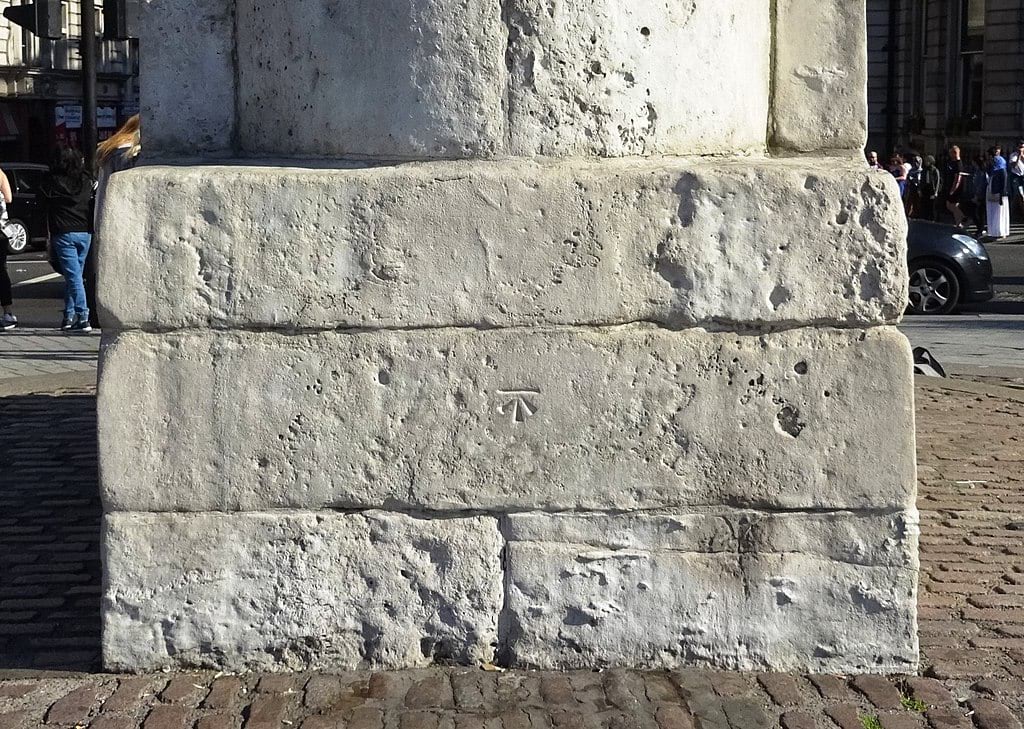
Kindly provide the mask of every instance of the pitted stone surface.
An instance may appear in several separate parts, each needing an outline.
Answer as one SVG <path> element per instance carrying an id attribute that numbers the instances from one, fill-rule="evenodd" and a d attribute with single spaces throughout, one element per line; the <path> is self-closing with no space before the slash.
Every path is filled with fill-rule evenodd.
<path id="1" fill-rule="evenodd" d="M 147 156 L 172 156 L 176 154 L 191 156 L 224 156 L 230 152 L 235 128 L 235 70 L 234 66 L 235 0 L 161 0 L 137 3 L 140 14 L 140 46 L 146 50 L 140 56 L 140 76 L 146 80 L 142 83 L 141 103 Z"/>
<path id="2" fill-rule="evenodd" d="M 507 155 L 580 156 L 728 153 L 764 150 L 768 116 L 771 28 L 769 5 L 738 0 L 663 3 L 658 0 L 570 0 L 542 3 L 517 0 L 501 3 L 478 0 L 364 0 L 346 3 L 343 10 L 321 0 L 240 0 L 237 7 L 241 146 L 248 153 L 336 157 L 350 155 L 397 159 L 486 157 Z M 679 78 L 685 68 L 688 91 L 680 94 Z"/>
<path id="3" fill-rule="evenodd" d="M 905 338 L 894 330 L 796 330 L 759 336 L 636 327 L 474 331 L 446 330 L 290 335 L 254 333 L 121 334 L 104 345 L 99 411 L 105 506 L 113 510 L 246 510 L 276 507 L 424 508 L 442 510 L 629 509 L 711 504 L 773 508 L 903 508 L 912 503 L 914 474 L 910 351 Z"/>
<path id="4" fill-rule="evenodd" d="M 165 667 L 214 667 L 228 670 L 424 666 L 443 660 L 471 663 L 491 660 L 497 637 L 497 618 L 502 605 L 501 541 L 496 520 L 483 517 L 426 521 L 377 511 L 355 514 L 281 512 L 274 514 L 108 514 L 104 523 L 104 658 L 107 669 L 150 670 Z"/>
<path id="5" fill-rule="evenodd" d="M 768 114 L 771 32 L 770 3 L 742 0 L 686 1 L 638 0 L 570 0 L 542 3 L 531 0 L 509 0 L 505 5 L 505 19 L 508 26 L 509 106 L 509 152 L 514 155 L 581 156 L 738 153 L 764 149 Z"/>
<path id="6" fill-rule="evenodd" d="M 100 292 L 105 321 L 118 328 L 233 327 L 319 328 L 323 327 L 518 326 L 541 324 L 612 324 L 650 320 L 675 326 L 716 321 L 747 325 L 798 323 L 876 324 L 898 320 L 906 302 L 905 218 L 894 181 L 839 160 L 695 161 L 662 159 L 587 163 L 438 163 L 341 170 L 247 167 L 142 168 L 117 175 L 111 182 L 111 203 L 104 218 Z"/>
<path id="7" fill-rule="evenodd" d="M 492 156 L 504 146 L 505 36 L 498 3 L 485 0 L 354 0 L 342 3 L 319 0 L 238 0 L 238 32 L 240 135 L 242 148 L 248 153 L 338 157 L 348 155 L 411 158 Z"/>
<path id="8" fill-rule="evenodd" d="M 747 514 L 586 516 L 582 515 L 514 515 L 510 518 L 508 560 L 509 652 L 513 665 L 546 668 L 576 668 L 622 664 L 660 668 L 694 665 L 746 670 L 780 670 L 799 666 L 819 670 L 913 672 L 917 664 L 916 610 L 918 521 L 914 509 L 898 514 Z"/>
<path id="9" fill-rule="evenodd" d="M 826 150 L 857 150 L 858 156 L 867 140 L 867 26 L 864 0 L 843 0 L 839 2 L 822 2 L 818 0 L 778 0 L 776 7 L 776 30 L 772 125 L 774 147 L 804 152 Z"/>

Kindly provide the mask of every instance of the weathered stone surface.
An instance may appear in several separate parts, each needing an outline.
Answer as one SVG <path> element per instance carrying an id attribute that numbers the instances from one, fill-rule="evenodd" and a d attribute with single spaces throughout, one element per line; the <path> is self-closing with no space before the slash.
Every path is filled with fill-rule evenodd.
<path id="1" fill-rule="evenodd" d="M 407 158 L 490 156 L 503 146 L 506 36 L 498 3 L 477 0 L 352 0 L 340 4 L 314 0 L 238 0 L 240 117 L 241 143 L 246 152 L 322 156 L 360 155 Z"/>
<path id="2" fill-rule="evenodd" d="M 857 150 L 858 157 L 867 139 L 867 49 L 865 0 L 843 0 L 839 2 L 822 2 L 818 0 L 778 0 L 776 7 L 776 32 L 772 124 L 772 144 L 776 147 L 798 151 L 841 150 Z"/>
<path id="3" fill-rule="evenodd" d="M 108 340 L 102 354 L 99 413 L 104 502 L 112 510 L 247 510 L 274 507 L 337 507 L 514 510 L 525 509 L 628 509 L 719 504 L 765 508 L 905 508 L 913 504 L 914 470 L 910 352 L 905 338 L 894 330 L 794 330 L 758 336 L 634 327 L 597 329 L 463 330 L 301 334 L 198 332 L 159 335 L 128 332 Z"/>
<path id="4" fill-rule="evenodd" d="M 238 39 L 241 145 L 249 153 L 337 157 L 351 155 L 396 159 L 487 157 L 504 155 L 585 156 L 722 153 L 764 149 L 768 117 L 771 29 L 768 4 L 734 0 L 665 3 L 658 0 L 567 0 L 560 2 L 457 0 L 355 0 L 339 8 L 319 0 L 238 0 Z M 680 73 L 685 68 L 687 93 L 680 93 Z"/>
<path id="5" fill-rule="evenodd" d="M 235 129 L 235 93 L 234 46 L 235 0 L 161 0 L 140 3 L 140 46 L 146 50 L 140 54 L 141 102 L 146 156 L 222 156 L 230 153 Z"/>
<path id="6" fill-rule="evenodd" d="M 916 614 L 917 514 L 913 509 L 905 512 L 804 514 L 713 513 L 704 515 L 513 515 L 509 520 L 507 603 L 512 617 L 506 641 L 514 664 L 548 668 L 580 668 L 598 665 L 626 665 L 663 668 L 697 664 L 730 669 L 913 672 L 917 664 Z"/>
<path id="7" fill-rule="evenodd" d="M 112 514 L 104 519 L 105 587 L 103 609 L 103 651 L 107 669 L 149 670 L 167 666 L 205 666 L 231 670 L 424 666 L 442 658 L 467 663 L 490 659 L 497 636 L 497 618 L 502 605 L 501 542 L 496 520 L 483 517 L 425 521 L 379 511 L 356 514 L 281 512 L 274 514 Z"/>
<path id="8" fill-rule="evenodd" d="M 568 0 L 547 4 L 529 0 L 508 0 L 505 11 L 508 34 L 509 92 L 509 152 L 515 155 L 576 156 L 735 153 L 764 150 L 768 114 L 771 32 L 770 3 L 743 0 L 664 2 L 660 0 Z"/>
<path id="9" fill-rule="evenodd" d="M 871 175 L 859 165 L 831 160 L 692 161 L 664 159 L 573 163 L 437 163 L 341 170 L 247 167 L 142 168 L 114 176 L 101 232 L 100 293 L 105 323 L 116 328 L 233 327 L 521 326 L 540 324 L 611 324 L 653 320 L 673 326 L 712 322 L 745 325 L 804 323 L 875 324 L 897 320 L 906 304 L 905 218 L 895 183 L 887 176 Z"/>

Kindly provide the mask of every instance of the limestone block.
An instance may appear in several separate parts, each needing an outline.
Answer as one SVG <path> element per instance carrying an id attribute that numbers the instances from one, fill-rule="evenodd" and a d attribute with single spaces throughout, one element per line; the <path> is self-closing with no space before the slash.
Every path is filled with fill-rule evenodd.
<path id="1" fill-rule="evenodd" d="M 832 672 L 915 672 L 918 656 L 916 632 L 917 516 L 912 507 L 907 512 L 806 514 L 716 513 L 697 515 L 511 515 L 506 565 L 509 632 L 505 639 L 514 665 L 548 669 L 581 668 L 605 665 L 663 668 L 694 665 L 736 670 L 790 670 Z"/>
<path id="2" fill-rule="evenodd" d="M 341 3 L 318 0 L 238 0 L 238 35 L 240 134 L 243 150 L 253 153 L 319 156 L 367 155 L 400 158 L 491 156 L 504 136 L 505 38 L 498 3 L 481 0 L 351 0 Z"/>
<path id="3" fill-rule="evenodd" d="M 798 151 L 839 150 L 857 150 L 858 157 L 867 140 L 867 41 L 865 0 L 843 0 L 839 2 L 823 2 L 819 0 L 778 0 L 776 6 L 776 41 L 772 119 L 772 144 L 776 147 Z"/>
<path id="4" fill-rule="evenodd" d="M 497 637 L 497 618 L 502 606 L 501 540 L 496 520 L 484 517 L 427 521 L 381 512 L 354 514 L 287 512 L 238 514 L 107 514 L 104 524 L 103 654 L 108 670 L 151 671 L 165 666 L 255 670 L 426 666 L 439 659 L 470 663 L 490 660 Z"/>
<path id="5" fill-rule="evenodd" d="M 769 100 L 771 27 L 768 4 L 737 0 L 689 0 L 685 2 L 588 0 L 486 2 L 482 0 L 351 0 L 341 6 L 321 0 L 238 0 L 238 37 L 241 143 L 246 152 L 320 157 L 350 155 L 403 159 L 489 157 L 509 154 L 534 156 L 734 153 L 765 148 Z"/>
<path id="6" fill-rule="evenodd" d="M 907 299 L 906 222 L 894 180 L 837 160 L 713 161 L 663 159 L 573 163 L 435 163 L 340 170 L 219 166 L 182 168 L 144 167 L 114 176 L 101 229 L 100 291 L 103 320 L 113 328 L 241 327 L 294 328 L 613 324 L 649 320 L 675 327 L 706 323 L 749 326 L 809 323 L 876 324 L 898 320 Z"/>
<path id="7" fill-rule="evenodd" d="M 99 408 L 100 454 L 107 510 L 256 510 L 271 507 L 321 507 L 512 511 L 532 508 L 618 510 L 722 504 L 763 508 L 905 508 L 913 504 L 915 479 L 910 351 L 905 338 L 895 330 L 799 329 L 757 336 L 689 330 L 678 332 L 639 325 L 619 328 L 455 329 L 305 334 L 194 332 L 164 334 L 124 333 L 106 341 L 102 354 Z"/>
<path id="8" fill-rule="evenodd" d="M 140 15 L 140 46 L 145 50 L 140 54 L 141 108 L 145 149 L 148 157 L 175 156 L 223 156 L 231 152 L 235 123 L 234 16 L 235 0 L 152 0 L 138 4 Z"/>
<path id="9" fill-rule="evenodd" d="M 594 156 L 734 153 L 765 148 L 768 113 L 771 37 L 770 3 L 745 0 L 688 0 L 680 3 L 657 0 L 568 0 L 544 3 L 533 0 L 508 0 L 505 12 L 508 34 L 510 152 L 515 155 Z"/>

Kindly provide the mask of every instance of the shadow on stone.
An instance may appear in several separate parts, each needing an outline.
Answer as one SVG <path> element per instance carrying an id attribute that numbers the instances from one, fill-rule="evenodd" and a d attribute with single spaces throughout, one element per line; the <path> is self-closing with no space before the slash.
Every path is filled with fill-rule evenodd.
<path id="1" fill-rule="evenodd" d="M 101 574 L 99 544 L 102 511 L 98 489 L 95 416 L 96 398 L 89 390 L 0 398 L 0 635 L 0 669 L 92 670 L 99 667 Z"/>

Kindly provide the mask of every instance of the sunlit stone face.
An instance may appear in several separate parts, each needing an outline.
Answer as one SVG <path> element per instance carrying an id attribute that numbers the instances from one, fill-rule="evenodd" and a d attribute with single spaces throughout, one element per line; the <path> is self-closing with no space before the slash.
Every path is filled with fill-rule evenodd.
<path id="1" fill-rule="evenodd" d="M 419 159 L 505 156 L 616 156 L 723 153 L 764 149 L 768 121 L 770 38 L 769 4 L 744 0 L 695 1 L 550 0 L 542 3 L 517 0 L 503 4 L 481 0 L 240 0 L 237 4 L 239 117 L 242 148 L 251 153 L 323 156 L 362 155 Z"/>

